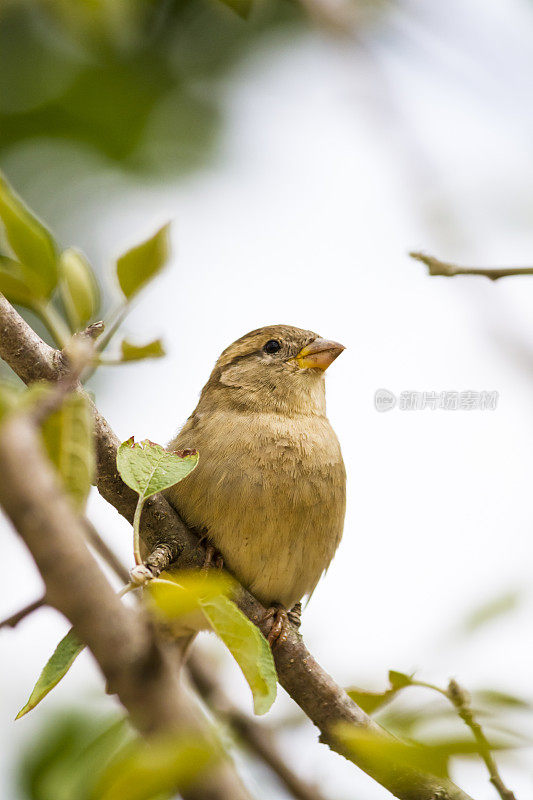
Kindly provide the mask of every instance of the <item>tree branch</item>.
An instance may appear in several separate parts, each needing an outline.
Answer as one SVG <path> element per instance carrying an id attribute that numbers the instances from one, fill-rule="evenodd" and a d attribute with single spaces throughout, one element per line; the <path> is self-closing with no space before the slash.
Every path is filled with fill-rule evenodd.
<path id="1" fill-rule="evenodd" d="M 10 616 L 0 622 L 0 629 L 4 627 L 9 627 L 14 628 L 24 619 L 35 611 L 44 606 L 47 605 L 47 600 L 45 595 L 37 600 L 25 606 L 17 612 Z"/>
<path id="2" fill-rule="evenodd" d="M 142 734 L 148 737 L 161 733 L 192 731 L 220 750 L 216 739 L 189 694 L 180 683 L 170 654 L 159 644 L 151 624 L 146 616 L 134 612 L 121 603 L 85 544 L 85 527 L 61 489 L 44 452 L 36 426 L 29 416 L 18 414 L 10 417 L 0 428 L 0 461 L 2 465 L 2 480 L 0 484 L 0 502 L 30 551 L 46 585 L 46 601 L 67 617 L 84 643 L 89 647 L 107 680 L 109 691 L 116 693 L 127 710 L 133 723 Z M 251 800 L 238 779 L 229 761 L 223 760 L 195 786 L 182 793 L 189 800 Z"/>
<path id="3" fill-rule="evenodd" d="M 354 703 L 308 652 L 300 635 L 292 629 L 284 642 L 275 647 L 274 655 L 280 683 L 313 722 L 321 731 L 321 740 L 352 761 L 401 800 L 469 800 L 468 796 L 449 780 L 437 778 L 398 764 L 384 766 L 381 760 L 365 752 L 353 753 L 335 733 L 334 728 L 340 722 L 347 722 L 388 742 L 391 737 Z M 194 534 L 187 528 L 174 510 L 162 496 L 155 496 L 146 503 L 143 513 L 143 534 L 147 557 L 145 562 L 155 576 L 176 560 L 181 567 L 201 567 L 205 558 L 205 551 Z M 60 357 L 35 334 L 0 294 L 0 355 L 24 381 L 42 378 L 57 380 L 60 373 Z M 131 523 L 135 511 L 136 494 L 122 483 L 116 468 L 116 453 L 119 441 L 103 417 L 94 408 L 98 466 L 98 490 Z M 264 620 L 265 609 L 250 593 L 243 589 L 237 601 L 240 608 L 267 636 L 272 623 Z"/>
<path id="4" fill-rule="evenodd" d="M 455 265 L 451 263 L 442 261 L 430 255 L 425 254 L 421 252 L 409 252 L 410 257 L 426 265 L 431 276 L 440 276 L 451 277 L 459 275 L 474 275 L 486 277 L 494 281 L 503 277 L 533 275 L 533 267 L 486 268 L 470 267 L 464 267 Z"/>

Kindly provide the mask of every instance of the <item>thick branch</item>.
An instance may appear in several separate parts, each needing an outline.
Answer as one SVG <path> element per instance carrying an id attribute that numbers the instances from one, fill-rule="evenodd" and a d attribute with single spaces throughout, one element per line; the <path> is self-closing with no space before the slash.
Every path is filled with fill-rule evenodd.
<path id="1" fill-rule="evenodd" d="M 2 480 L 0 484 L 0 502 L 29 549 L 45 582 L 47 602 L 67 617 L 84 643 L 89 647 L 107 680 L 109 691 L 116 693 L 127 710 L 134 725 L 146 736 L 162 733 L 192 731 L 208 739 L 216 747 L 216 742 L 191 697 L 180 684 L 171 657 L 158 643 L 149 620 L 124 605 L 114 592 L 86 545 L 84 522 L 76 515 L 60 487 L 44 453 L 38 432 L 28 416 L 16 415 L 5 422 L 0 430 L 0 462 L 2 466 Z M 249 800 L 249 795 L 237 779 L 229 762 L 223 761 L 194 788 L 190 788 L 183 796 L 195 800 L 234 800 Z"/>
<path id="2" fill-rule="evenodd" d="M 410 252 L 410 257 L 425 264 L 428 268 L 430 276 L 440 276 L 451 277 L 459 275 L 471 275 L 484 276 L 494 281 L 504 277 L 533 275 L 533 267 L 505 267 L 501 268 L 463 267 L 447 262 L 442 261 L 430 255 L 425 254 L 421 252 Z"/>
<path id="3" fill-rule="evenodd" d="M 381 759 L 348 750 L 332 730 L 338 722 L 348 722 L 389 742 L 389 735 L 356 705 L 311 656 L 296 630 L 290 632 L 285 641 L 276 647 L 274 654 L 280 683 L 320 730 L 322 741 L 351 760 L 401 800 L 469 800 L 468 796 L 450 781 L 433 777 L 397 764 L 384 766 Z M 149 554 L 146 562 L 155 575 L 177 559 L 180 566 L 202 566 L 206 553 L 192 532 L 188 530 L 172 507 L 159 495 L 147 502 L 143 514 L 145 548 Z M 107 423 L 95 408 L 95 422 L 98 458 L 98 490 L 124 516 L 132 522 L 137 496 L 122 483 L 116 468 L 116 451 L 119 442 Z M 51 378 L 49 349 L 32 333 L 33 365 L 26 354 L 19 365 L 18 350 L 13 342 L 20 334 L 26 341 L 30 336 L 24 329 L 26 325 L 0 294 L 0 354 L 23 380 L 36 380 L 41 363 L 44 374 L 39 377 Z M 262 621 L 266 609 L 248 592 L 243 590 L 237 602 L 245 614 L 267 634 L 272 623 Z M 10 314 L 4 315 L 6 305 Z"/>

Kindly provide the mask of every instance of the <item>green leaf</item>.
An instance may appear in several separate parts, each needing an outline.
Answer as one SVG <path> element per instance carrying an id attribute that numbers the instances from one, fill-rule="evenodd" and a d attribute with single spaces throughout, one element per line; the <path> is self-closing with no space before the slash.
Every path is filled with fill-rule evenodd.
<path id="1" fill-rule="evenodd" d="M 268 712 L 276 697 L 277 685 L 277 675 L 270 647 L 260 631 L 237 607 L 231 600 L 222 595 L 215 598 L 201 602 L 201 607 L 211 627 L 228 648 L 238 664 L 251 689 L 254 703 L 254 712 L 259 715 Z"/>
<path id="2" fill-rule="evenodd" d="M 269 710 L 276 697 L 277 677 L 271 650 L 261 632 L 237 607 L 227 596 L 235 586 L 235 582 L 225 573 L 211 571 L 206 574 L 193 571 L 166 574 L 168 579 L 156 579 L 147 584 L 146 590 L 155 608 L 164 618 L 172 620 L 200 610 L 213 630 L 229 649 L 242 671 L 252 691 L 255 713 L 262 714 Z"/>
<path id="3" fill-rule="evenodd" d="M 93 427 L 93 418 L 88 400 L 82 393 L 72 393 L 65 400 L 60 409 L 46 419 L 41 429 L 46 449 L 51 460 L 58 472 L 66 490 L 78 510 L 83 510 L 93 481 L 95 470 L 95 461 Z"/>
<path id="4" fill-rule="evenodd" d="M 397 693 L 398 689 L 388 689 L 382 692 L 374 692 L 362 690 L 354 687 L 346 690 L 350 698 L 364 711 L 368 714 L 372 714 L 391 700 Z"/>
<path id="5" fill-rule="evenodd" d="M 52 690 L 68 671 L 76 658 L 85 647 L 71 629 L 59 643 L 43 669 L 27 702 L 17 715 L 16 719 L 20 718 L 31 710 Z"/>
<path id="6" fill-rule="evenodd" d="M 470 634 L 499 617 L 503 616 L 515 610 L 518 606 L 522 599 L 521 593 L 515 590 L 511 590 L 500 595 L 490 600 L 485 604 L 472 611 L 468 616 L 463 625 L 464 633 Z"/>
<path id="7" fill-rule="evenodd" d="M 30 284 L 26 281 L 26 277 L 20 264 L 16 261 L 5 256 L 0 256 L 0 290 L 11 303 L 21 305 L 28 308 L 32 308 L 35 304 L 37 298 Z"/>
<path id="8" fill-rule="evenodd" d="M 392 688 L 396 690 L 407 687 L 411 685 L 413 676 L 394 670 L 390 670 L 388 674 L 389 681 Z"/>
<path id="9" fill-rule="evenodd" d="M 479 753 L 479 746 L 475 741 L 459 738 L 447 738 L 427 744 L 422 744 L 415 742 L 408 744 L 392 737 L 389 739 L 377 734 L 373 730 L 359 728 L 344 722 L 333 725 L 333 733 L 342 743 L 347 752 L 347 756 L 357 763 L 363 758 L 371 757 L 376 764 L 380 763 L 383 769 L 388 769 L 393 775 L 397 766 L 407 767 L 440 777 L 448 777 L 448 765 L 449 759 L 456 756 L 477 757 Z M 490 751 L 513 749 L 511 744 L 502 741 L 489 743 Z"/>
<path id="10" fill-rule="evenodd" d="M 253 6 L 252 0 L 221 0 L 222 3 L 230 8 L 242 18 L 244 19 L 248 19 Z"/>
<path id="11" fill-rule="evenodd" d="M 59 264 L 59 289 L 72 330 L 77 331 L 85 327 L 98 311 L 100 299 L 98 285 L 93 271 L 89 263 L 83 254 L 74 248 L 69 248 L 61 253 Z"/>
<path id="12" fill-rule="evenodd" d="M 487 690 L 480 690 L 474 693 L 474 699 L 477 704 L 488 705 L 510 709 L 523 710 L 530 710 L 532 707 L 532 703 L 524 698 L 504 692 L 496 690 L 489 689 Z"/>
<path id="13" fill-rule="evenodd" d="M 196 466 L 198 462 L 198 453 L 194 450 L 190 450 L 173 453 L 168 452 L 162 447 L 147 440 L 136 443 L 132 437 L 119 446 L 117 454 L 117 468 L 124 482 L 131 488 L 138 493 L 141 498 L 145 499 L 174 485 L 187 476 Z"/>
<path id="14" fill-rule="evenodd" d="M 169 255 L 169 244 L 168 240 L 169 228 L 168 224 L 157 231 L 155 235 L 127 252 L 118 259 L 116 267 L 119 284 L 125 296 L 129 300 L 164 267 Z"/>
<path id="15" fill-rule="evenodd" d="M 198 776 L 203 775 L 220 755 L 208 742 L 193 735 L 186 736 L 182 733 L 157 737 L 148 742 L 139 739 L 131 745 L 111 763 L 98 783 L 92 796 L 93 800 L 151 800 L 166 792 L 180 792 L 192 783 Z"/>
<path id="16" fill-rule="evenodd" d="M 372 758 L 375 764 L 394 773 L 396 766 L 401 765 L 404 769 L 408 767 L 441 777 L 447 777 L 448 773 L 447 761 L 449 753 L 444 754 L 438 750 L 434 751 L 432 748 L 416 744 L 407 744 L 393 738 L 388 739 L 368 729 L 359 728 L 344 722 L 333 725 L 333 733 L 342 743 L 347 752 L 346 755 L 356 763 L 362 758 Z"/>
<path id="17" fill-rule="evenodd" d="M 154 340 L 144 345 L 138 346 L 131 343 L 126 339 L 124 339 L 121 344 L 121 359 L 123 362 L 134 361 L 150 358 L 158 358 L 166 355 L 161 339 Z"/>
<path id="18" fill-rule="evenodd" d="M 21 397 L 21 392 L 14 386 L 6 382 L 0 382 L 0 422 L 2 421 L 3 417 L 16 407 Z"/>
<path id="19" fill-rule="evenodd" d="M 227 573 L 211 570 L 207 572 L 193 571 L 163 572 L 161 577 L 150 581 L 145 588 L 157 612 L 167 619 L 171 620 L 198 610 L 202 601 L 206 601 L 221 595 L 228 595 L 236 584 Z"/>
<path id="20" fill-rule="evenodd" d="M 49 298 L 57 283 L 58 275 L 56 245 L 50 233 L 25 205 L 0 173 L 0 218 L 3 223 L 7 240 L 13 252 L 18 259 L 25 274 L 25 282 L 31 289 L 34 296 L 43 299 Z"/>
<path id="21" fill-rule="evenodd" d="M 87 800 L 97 781 L 111 761 L 132 737 L 128 722 L 123 718 L 117 719 L 116 712 L 102 714 L 97 703 L 85 703 L 86 712 L 70 708 L 55 710 L 44 715 L 18 755 L 18 773 L 21 779 L 22 797 L 33 800 Z"/>

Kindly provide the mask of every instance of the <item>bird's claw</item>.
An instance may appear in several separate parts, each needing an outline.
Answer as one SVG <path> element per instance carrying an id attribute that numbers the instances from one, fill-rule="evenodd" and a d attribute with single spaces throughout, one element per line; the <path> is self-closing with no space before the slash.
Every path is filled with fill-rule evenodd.
<path id="1" fill-rule="evenodd" d="M 292 626 L 289 614 L 284 607 L 279 604 L 276 604 L 267 609 L 260 622 L 266 622 L 272 618 L 272 625 L 268 633 L 267 639 L 272 649 L 286 640 Z"/>
<path id="2" fill-rule="evenodd" d="M 289 620 L 296 629 L 300 629 L 301 621 L 302 607 L 301 602 L 297 602 L 287 613 L 287 616 Z"/>
<path id="3" fill-rule="evenodd" d="M 202 567 L 202 571 L 206 571 L 213 566 L 218 569 L 222 569 L 224 565 L 223 557 L 219 551 L 212 545 L 207 541 L 206 547 L 206 551 L 204 561 Z"/>

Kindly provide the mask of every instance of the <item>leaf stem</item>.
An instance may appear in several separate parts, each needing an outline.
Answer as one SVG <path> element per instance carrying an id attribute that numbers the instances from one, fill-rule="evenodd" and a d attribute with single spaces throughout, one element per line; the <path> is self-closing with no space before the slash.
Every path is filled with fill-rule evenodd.
<path id="1" fill-rule="evenodd" d="M 122 588 L 117 594 L 118 597 L 122 597 L 129 593 L 130 592 L 140 588 L 140 586 L 139 585 L 132 582 L 130 582 L 125 585 Z"/>
<path id="2" fill-rule="evenodd" d="M 71 337 L 71 332 L 64 320 L 51 303 L 39 302 L 35 304 L 34 309 L 52 335 L 56 343 L 62 350 Z"/>
<path id="3" fill-rule="evenodd" d="M 142 560 L 140 552 L 140 520 L 143 507 L 146 498 L 143 495 L 139 495 L 135 511 L 133 523 L 133 543 L 134 557 L 136 565 L 142 564 Z"/>
<path id="4" fill-rule="evenodd" d="M 127 300 L 125 300 L 111 312 L 109 319 L 105 324 L 105 333 L 99 338 L 97 348 L 99 352 L 102 352 L 107 346 L 117 331 L 129 312 L 132 304 Z"/>

